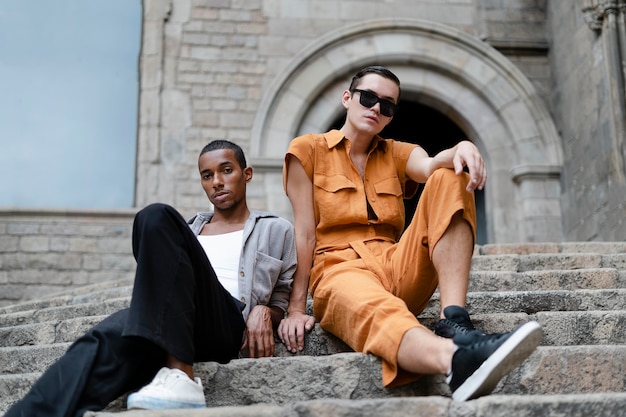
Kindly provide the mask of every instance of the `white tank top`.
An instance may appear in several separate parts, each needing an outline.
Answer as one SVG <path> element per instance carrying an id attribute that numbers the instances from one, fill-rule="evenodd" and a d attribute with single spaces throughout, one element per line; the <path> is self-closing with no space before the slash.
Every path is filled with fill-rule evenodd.
<path id="1" fill-rule="evenodd" d="M 242 246 L 243 230 L 217 235 L 198 235 L 198 239 L 215 271 L 219 281 L 230 294 L 235 298 L 239 299 L 238 271 L 241 251 Z"/>

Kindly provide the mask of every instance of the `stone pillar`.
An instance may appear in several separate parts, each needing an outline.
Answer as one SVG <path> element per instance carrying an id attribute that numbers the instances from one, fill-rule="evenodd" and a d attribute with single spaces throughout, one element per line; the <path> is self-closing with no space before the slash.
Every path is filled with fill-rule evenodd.
<path id="1" fill-rule="evenodd" d="M 563 240 L 561 220 L 561 209 L 559 196 L 560 184 L 560 167 L 543 165 L 520 165 L 512 169 L 510 173 L 515 187 L 515 203 L 518 207 L 517 211 L 520 215 L 518 228 L 520 235 L 520 241 L 529 242 L 558 242 Z"/>
<path id="2" fill-rule="evenodd" d="M 626 0 L 586 0 L 583 9 L 583 13 L 590 28 L 599 34 L 603 45 L 606 76 L 611 102 L 610 110 L 611 126 L 611 149 L 609 149 L 611 169 L 611 178 L 617 182 L 622 183 L 626 181 L 626 173 L 624 161 L 626 157 L 626 110 L 625 87 L 625 72 L 624 59 L 626 59 L 626 24 L 625 20 Z"/>

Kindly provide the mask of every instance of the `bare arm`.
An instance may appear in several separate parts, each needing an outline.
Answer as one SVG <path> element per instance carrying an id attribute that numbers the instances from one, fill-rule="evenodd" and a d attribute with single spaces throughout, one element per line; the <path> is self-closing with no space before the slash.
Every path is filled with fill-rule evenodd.
<path id="1" fill-rule="evenodd" d="M 470 180 L 467 187 L 468 193 L 477 189 L 482 190 L 485 184 L 487 176 L 486 168 L 482 157 L 476 146 L 469 141 L 462 141 L 453 147 L 442 151 L 433 157 L 429 157 L 428 155 L 422 148 L 418 147 L 413 150 L 407 162 L 407 175 L 415 181 L 424 183 L 435 170 L 441 168 L 447 168 L 454 169 L 457 175 L 461 173 L 464 167 L 468 168 L 470 176 Z"/>
<path id="2" fill-rule="evenodd" d="M 313 200 L 313 186 L 302 165 L 296 157 L 289 155 L 287 171 L 287 194 L 292 206 L 294 216 L 295 236 L 298 266 L 295 272 L 286 318 L 282 320 L 277 333 L 289 351 L 295 352 L 304 348 L 304 331 L 310 331 L 314 324 L 314 319 L 306 314 L 306 307 L 309 279 L 316 240 L 315 235 L 315 222 Z"/>

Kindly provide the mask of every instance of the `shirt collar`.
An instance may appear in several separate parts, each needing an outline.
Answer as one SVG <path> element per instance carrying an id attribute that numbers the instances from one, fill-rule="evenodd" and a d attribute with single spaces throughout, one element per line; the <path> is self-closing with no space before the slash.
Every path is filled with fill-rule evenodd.
<path id="1" fill-rule="evenodd" d="M 333 148 L 343 141 L 345 137 L 340 130 L 332 130 L 324 134 L 329 150 Z M 377 147 L 384 152 L 386 149 L 386 141 L 376 134 L 371 145 L 371 149 L 375 149 Z"/>
<path id="2" fill-rule="evenodd" d="M 324 135 L 329 149 L 333 148 L 343 141 L 345 138 L 341 131 L 339 130 L 331 130 Z"/>

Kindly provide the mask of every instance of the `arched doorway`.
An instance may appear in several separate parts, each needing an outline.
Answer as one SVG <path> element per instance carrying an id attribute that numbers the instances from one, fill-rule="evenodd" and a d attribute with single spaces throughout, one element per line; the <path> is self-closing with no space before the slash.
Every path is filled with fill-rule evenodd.
<path id="1" fill-rule="evenodd" d="M 399 105 L 399 111 L 389 125 L 380 133 L 383 138 L 391 138 L 420 145 L 432 156 L 444 149 L 452 147 L 462 140 L 467 140 L 470 136 L 444 114 L 429 106 L 410 99 L 401 98 Z M 477 210 L 477 244 L 487 243 L 484 198 L 484 191 L 476 191 L 475 195 Z M 406 221 L 404 225 L 408 225 L 412 218 L 423 187 L 421 184 L 415 196 L 405 201 Z M 340 128 L 345 120 L 345 115 L 341 115 L 329 126 L 327 130 Z"/>
<path id="2" fill-rule="evenodd" d="M 266 90 L 260 104 L 252 131 L 251 146 L 252 161 L 262 163 L 267 177 L 258 193 L 276 197 L 277 204 L 268 204 L 269 208 L 289 217 L 288 204 L 280 203 L 287 198 L 276 194 L 276 181 L 280 181 L 283 157 L 291 138 L 305 133 L 325 131 L 342 112 L 341 93 L 348 86 L 351 76 L 366 65 L 386 65 L 401 79 L 404 99 L 431 107 L 444 115 L 478 146 L 486 161 L 490 175 L 484 194 L 485 241 L 491 243 L 547 241 L 562 241 L 559 176 L 562 163 L 561 143 L 553 121 L 544 103 L 530 82 L 511 61 L 482 41 L 456 29 L 436 23 L 410 19 L 380 19 L 344 27 L 328 34 L 300 52 Z"/>

